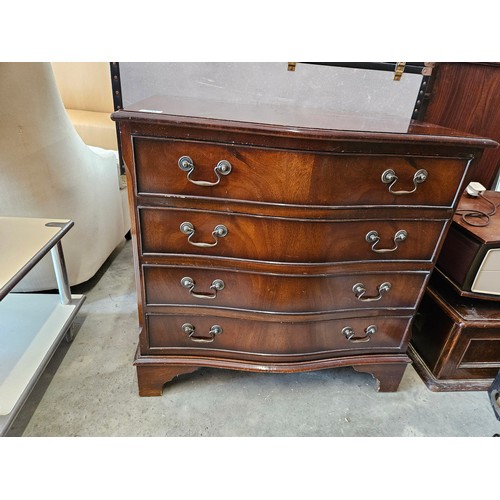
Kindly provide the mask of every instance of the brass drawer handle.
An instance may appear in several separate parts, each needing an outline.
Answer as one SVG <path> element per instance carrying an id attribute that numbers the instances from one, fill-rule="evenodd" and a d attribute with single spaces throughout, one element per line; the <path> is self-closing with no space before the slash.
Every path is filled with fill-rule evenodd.
<path id="1" fill-rule="evenodd" d="M 377 286 L 378 295 L 374 296 L 365 296 L 366 290 L 364 283 L 358 283 L 353 286 L 352 290 L 354 293 L 356 298 L 360 301 L 364 302 L 368 302 L 377 301 L 381 299 L 383 295 L 389 291 L 391 287 L 391 282 L 384 282 Z"/>
<path id="2" fill-rule="evenodd" d="M 384 184 L 389 184 L 388 189 L 392 194 L 399 195 L 410 194 L 416 191 L 417 185 L 422 183 L 426 180 L 428 176 L 428 172 L 424 169 L 420 169 L 414 174 L 413 179 L 414 188 L 410 191 L 405 190 L 393 191 L 392 188 L 398 180 L 398 177 L 393 169 L 388 169 L 382 173 L 381 179 Z"/>
<path id="3" fill-rule="evenodd" d="M 365 335 L 361 337 L 355 337 L 355 332 L 351 327 L 347 326 L 342 329 L 342 333 L 346 338 L 349 342 L 356 343 L 369 342 L 372 334 L 376 333 L 377 329 L 376 325 L 371 325 L 364 329 Z"/>
<path id="4" fill-rule="evenodd" d="M 225 176 L 231 173 L 232 167 L 229 161 L 225 160 L 222 160 L 218 162 L 214 169 L 217 179 L 215 182 L 203 181 L 197 181 L 192 179 L 191 176 L 195 169 L 194 161 L 188 156 L 183 156 L 179 158 L 178 163 L 179 168 L 187 173 L 187 177 L 188 181 L 196 185 L 203 186 L 213 186 L 218 185 L 221 179 L 221 175 Z"/>
<path id="5" fill-rule="evenodd" d="M 372 243 L 371 249 L 375 252 L 380 253 L 392 252 L 398 249 L 398 243 L 404 241 L 407 237 L 407 232 L 404 230 L 398 230 L 394 236 L 393 240 L 395 245 L 393 248 L 385 249 L 379 249 L 375 248 L 380 240 L 380 238 L 377 231 L 373 230 L 367 233 L 365 238 L 367 242 Z"/>
<path id="6" fill-rule="evenodd" d="M 214 280 L 211 284 L 210 289 L 215 291 L 213 293 L 199 292 L 194 292 L 195 282 L 192 278 L 188 277 L 181 278 L 181 285 L 189 290 L 189 293 L 194 297 L 202 299 L 215 299 L 217 296 L 217 292 L 223 290 L 225 286 L 224 282 L 219 279 Z"/>
<path id="7" fill-rule="evenodd" d="M 223 225 L 217 225 L 212 232 L 212 235 L 216 241 L 213 243 L 193 242 L 191 239 L 195 234 L 195 229 L 192 223 L 188 222 L 183 222 L 180 226 L 180 231 L 188 236 L 188 241 L 191 245 L 204 248 L 213 247 L 218 244 L 218 238 L 224 238 L 228 233 L 228 229 Z"/>
<path id="8" fill-rule="evenodd" d="M 213 342 L 216 336 L 222 334 L 223 330 L 219 325 L 213 325 L 209 332 L 210 337 L 200 337 L 194 336 L 195 331 L 195 327 L 190 323 L 185 323 L 181 327 L 184 333 L 188 334 L 189 337 L 192 341 L 197 342 L 208 343 Z"/>

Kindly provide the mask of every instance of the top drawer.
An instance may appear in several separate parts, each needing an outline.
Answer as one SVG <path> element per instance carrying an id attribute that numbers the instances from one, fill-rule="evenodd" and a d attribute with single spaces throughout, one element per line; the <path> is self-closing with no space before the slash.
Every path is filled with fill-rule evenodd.
<path id="1" fill-rule="evenodd" d="M 452 207 L 467 164 L 467 159 L 408 156 L 364 155 L 307 152 L 235 145 L 134 137 L 134 154 L 137 189 L 138 194 L 146 194 L 194 196 L 297 205 L 338 206 L 361 205 L 411 205 Z"/>

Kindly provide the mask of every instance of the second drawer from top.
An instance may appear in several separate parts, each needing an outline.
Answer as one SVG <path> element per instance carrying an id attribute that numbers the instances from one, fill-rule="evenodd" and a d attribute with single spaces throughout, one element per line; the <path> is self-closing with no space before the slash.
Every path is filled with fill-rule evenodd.
<path id="1" fill-rule="evenodd" d="M 382 220 L 345 220 L 278 218 L 210 211 L 186 210 L 167 208 L 139 207 L 139 216 L 141 231 L 141 254 L 164 254 L 205 255 L 273 262 L 340 262 L 388 260 L 410 260 L 432 262 L 435 256 L 436 248 L 448 220 L 416 220 L 410 219 Z"/>

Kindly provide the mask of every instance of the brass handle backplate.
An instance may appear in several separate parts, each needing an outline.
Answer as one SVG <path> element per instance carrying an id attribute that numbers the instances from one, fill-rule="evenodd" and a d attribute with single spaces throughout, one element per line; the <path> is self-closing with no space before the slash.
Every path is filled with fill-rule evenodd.
<path id="1" fill-rule="evenodd" d="M 362 283 L 357 283 L 353 286 L 352 290 L 358 300 L 364 302 L 368 302 L 377 301 L 381 299 L 383 295 L 389 291 L 391 287 L 391 282 L 385 282 L 380 284 L 377 288 L 378 294 L 374 296 L 365 296 L 366 290 L 366 286 Z"/>
<path id="2" fill-rule="evenodd" d="M 186 323 L 181 326 L 183 332 L 187 334 L 190 339 L 195 342 L 206 343 L 214 342 L 215 336 L 222 334 L 223 330 L 219 325 L 213 325 L 209 331 L 209 337 L 199 337 L 194 335 L 196 328 L 191 323 Z"/>
<path id="3" fill-rule="evenodd" d="M 380 253 L 392 252 L 398 249 L 398 244 L 403 241 L 407 238 L 407 232 L 404 230 L 398 230 L 395 234 L 393 238 L 394 243 L 394 247 L 390 248 L 382 248 L 380 249 L 376 247 L 380 240 L 380 238 L 377 231 L 373 230 L 366 234 L 365 238 L 368 243 L 372 243 L 371 249 L 375 252 Z"/>
<path id="4" fill-rule="evenodd" d="M 371 325 L 364 329 L 365 334 L 360 337 L 356 337 L 354 331 L 351 327 L 347 326 L 343 328 L 341 333 L 345 336 L 348 341 L 352 343 L 359 343 L 366 342 L 370 341 L 372 334 L 376 333 L 377 329 L 376 325 Z"/>
<path id="5" fill-rule="evenodd" d="M 217 245 L 219 241 L 218 238 L 224 238 L 228 233 L 228 229 L 223 225 L 217 225 L 212 232 L 212 237 L 213 235 L 215 241 L 212 243 L 194 242 L 191 240 L 195 233 L 195 229 L 192 223 L 188 222 L 183 222 L 180 226 L 180 231 L 188 236 L 188 241 L 191 245 L 203 248 L 213 247 Z"/>
<path id="6" fill-rule="evenodd" d="M 190 175 L 195 171 L 195 166 L 193 160 L 188 156 L 181 156 L 178 161 L 178 165 L 181 170 L 187 172 L 187 177 L 188 181 L 196 185 L 209 187 L 210 186 L 214 186 L 220 183 L 221 179 L 221 175 L 226 176 L 230 174 L 232 169 L 230 162 L 226 160 L 222 160 L 218 162 L 214 169 L 217 179 L 215 182 L 204 181 L 198 180 L 193 180 Z"/>
<path id="7" fill-rule="evenodd" d="M 392 189 L 398 180 L 398 176 L 396 175 L 395 171 L 391 169 L 387 169 L 382 173 L 381 179 L 384 184 L 389 184 L 388 189 L 392 194 L 399 195 L 410 194 L 416 191 L 417 185 L 422 183 L 426 180 L 428 176 L 428 172 L 424 169 L 420 169 L 414 174 L 413 178 L 413 182 L 414 188 L 411 190 L 403 190 L 393 191 Z"/>
<path id="8" fill-rule="evenodd" d="M 183 287 L 187 288 L 190 294 L 194 297 L 202 299 L 215 299 L 217 296 L 217 292 L 218 292 L 224 289 L 225 285 L 223 281 L 219 279 L 215 279 L 210 287 L 211 290 L 213 290 L 213 293 L 201 292 L 195 292 L 194 290 L 196 282 L 190 277 L 183 277 L 180 282 Z"/>

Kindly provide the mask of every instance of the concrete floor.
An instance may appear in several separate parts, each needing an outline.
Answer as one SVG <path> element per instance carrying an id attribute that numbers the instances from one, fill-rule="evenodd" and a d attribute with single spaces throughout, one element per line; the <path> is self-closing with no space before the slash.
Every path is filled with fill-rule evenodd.
<path id="1" fill-rule="evenodd" d="M 77 335 L 72 344 L 62 343 L 9 432 L 9 436 L 197 436 L 303 436 L 410 437 L 414 436 L 489 437 L 500 432 L 500 423 L 495 417 L 486 392 L 458 392 L 436 393 L 429 391 L 411 366 L 407 369 L 397 393 L 376 393 L 376 381 L 368 374 L 359 373 L 350 368 L 295 374 L 266 374 L 206 369 L 182 376 L 166 387 L 162 397 L 142 398 L 138 396 L 135 369 L 132 364 L 137 342 L 138 325 L 131 243 L 124 241 L 92 281 L 72 289 L 74 293 L 85 293 L 88 297 L 76 320 Z"/>

